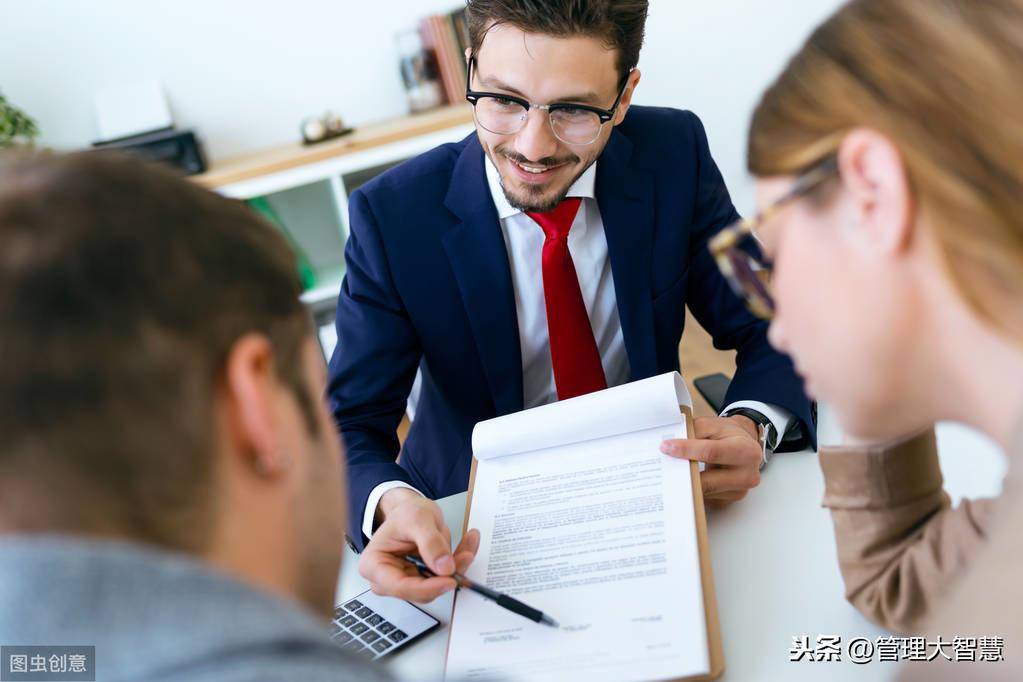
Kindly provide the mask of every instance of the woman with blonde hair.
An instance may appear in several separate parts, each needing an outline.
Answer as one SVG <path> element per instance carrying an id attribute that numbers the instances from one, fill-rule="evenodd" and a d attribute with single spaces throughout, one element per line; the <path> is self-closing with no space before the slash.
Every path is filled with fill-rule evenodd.
<path id="1" fill-rule="evenodd" d="M 754 311 L 772 319 L 771 342 L 791 354 L 811 394 L 832 404 L 852 444 L 821 451 L 826 506 L 831 508 L 848 599 L 871 619 L 891 629 L 940 636 L 947 646 L 926 653 L 940 662 L 988 637 L 1004 637 L 1004 662 L 956 672 L 1023 680 L 1023 499 L 1018 478 L 1023 445 L 1023 0 L 852 0 L 818 28 L 763 97 L 753 116 L 747 162 L 756 179 L 760 215 L 722 232 L 711 246 L 723 270 Z M 943 489 L 932 426 L 939 419 L 971 424 L 996 440 L 1010 457 L 1001 499 L 965 501 L 953 509 Z M 930 665 L 910 669 L 933 680 L 953 673 Z"/>

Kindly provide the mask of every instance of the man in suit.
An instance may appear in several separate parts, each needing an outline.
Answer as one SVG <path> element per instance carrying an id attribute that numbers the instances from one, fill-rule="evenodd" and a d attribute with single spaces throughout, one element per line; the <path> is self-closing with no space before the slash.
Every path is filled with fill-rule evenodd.
<path id="1" fill-rule="evenodd" d="M 757 484 L 765 453 L 787 437 L 803 445 L 814 441 L 811 407 L 789 361 L 769 348 L 765 328 L 730 290 L 706 250 L 708 238 L 738 218 L 712 157 L 702 125 L 692 112 L 629 106 L 641 75 L 636 69 L 647 10 L 646 0 L 470 0 L 467 99 L 475 106 L 476 133 L 457 144 L 444 145 L 378 177 L 352 194 L 346 276 L 337 308 L 338 345 L 330 365 L 329 398 L 346 445 L 350 477 L 350 536 L 365 551 L 359 568 L 378 591 L 425 601 L 454 586 L 450 579 L 421 579 L 399 556 L 417 551 L 439 576 L 467 566 L 478 547 L 478 533 L 468 532 L 455 553 L 435 499 L 466 490 L 471 458 L 470 431 L 478 421 L 676 369 L 686 303 L 722 348 L 738 348 L 738 366 L 722 417 L 696 420 L 694 440 L 665 442 L 665 453 L 709 463 L 701 481 L 708 500 L 735 501 Z M 396 431 L 418 369 L 423 388 L 399 464 Z"/>
<path id="2" fill-rule="evenodd" d="M 0 156 L 0 628 L 2 644 L 94 645 L 104 680 L 219 682 L 286 680 L 347 682 L 385 679 L 385 673 L 337 647 L 328 637 L 344 529 L 343 471 L 338 439 L 321 394 L 327 375 L 300 292 L 295 260 L 281 234 L 244 207 L 186 181 L 171 171 L 99 152 L 71 155 Z"/>

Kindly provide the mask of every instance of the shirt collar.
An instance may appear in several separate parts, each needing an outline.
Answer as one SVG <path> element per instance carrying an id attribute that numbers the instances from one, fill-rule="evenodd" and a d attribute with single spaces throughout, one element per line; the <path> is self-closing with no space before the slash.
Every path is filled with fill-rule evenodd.
<path id="1" fill-rule="evenodd" d="M 486 172 L 489 189 L 500 219 L 504 220 L 522 212 L 510 205 L 504 193 L 501 183 L 499 172 L 491 161 L 488 155 L 484 155 Z M 566 196 L 595 199 L 596 161 L 571 185 Z"/>

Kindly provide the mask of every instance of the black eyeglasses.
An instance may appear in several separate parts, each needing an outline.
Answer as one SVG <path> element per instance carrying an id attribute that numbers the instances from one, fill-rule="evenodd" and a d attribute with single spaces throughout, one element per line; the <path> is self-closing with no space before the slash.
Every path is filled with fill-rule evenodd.
<path id="1" fill-rule="evenodd" d="M 466 81 L 466 100 L 473 105 L 477 124 L 487 131 L 501 135 L 515 134 L 525 126 L 530 109 L 546 110 L 553 134 L 565 144 L 584 145 L 593 143 L 599 136 L 603 126 L 614 118 L 628 82 L 626 77 L 610 110 L 587 105 L 570 103 L 534 104 L 523 98 L 508 94 L 476 91 L 471 89 L 471 80 L 476 58 L 469 58 Z"/>
<path id="2" fill-rule="evenodd" d="M 710 240 L 709 248 L 718 266 L 736 295 L 745 300 L 748 308 L 756 315 L 764 319 L 772 319 L 774 312 L 774 301 L 769 288 L 771 267 L 762 256 L 757 240 L 757 232 L 766 221 L 777 214 L 779 210 L 796 199 L 806 195 L 838 173 L 837 157 L 829 156 L 798 177 L 789 191 L 752 218 L 742 220 L 726 228 Z"/>

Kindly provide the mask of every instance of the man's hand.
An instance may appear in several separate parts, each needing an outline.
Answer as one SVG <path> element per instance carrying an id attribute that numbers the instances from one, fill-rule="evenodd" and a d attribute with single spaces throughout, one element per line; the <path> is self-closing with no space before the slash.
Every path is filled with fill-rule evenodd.
<path id="1" fill-rule="evenodd" d="M 370 582 L 374 593 L 393 596 L 422 603 L 429 602 L 456 587 L 455 579 L 448 577 L 454 572 L 464 572 L 473 560 L 479 547 L 479 532 L 475 529 L 468 531 L 455 551 L 451 552 L 451 537 L 438 504 L 413 491 L 402 487 L 387 491 L 381 498 L 377 513 L 383 519 L 359 559 L 359 573 Z M 414 566 L 404 560 L 405 554 L 418 554 L 437 576 L 429 578 L 422 577 Z"/>
<path id="2" fill-rule="evenodd" d="M 711 506 L 721 507 L 745 497 L 748 491 L 759 484 L 763 450 L 760 442 L 756 423 L 741 414 L 729 417 L 703 417 L 694 419 L 694 437 L 690 439 L 669 439 L 662 443 L 661 450 L 666 454 L 684 459 L 704 462 L 706 466 L 700 477 L 705 501 Z"/>

